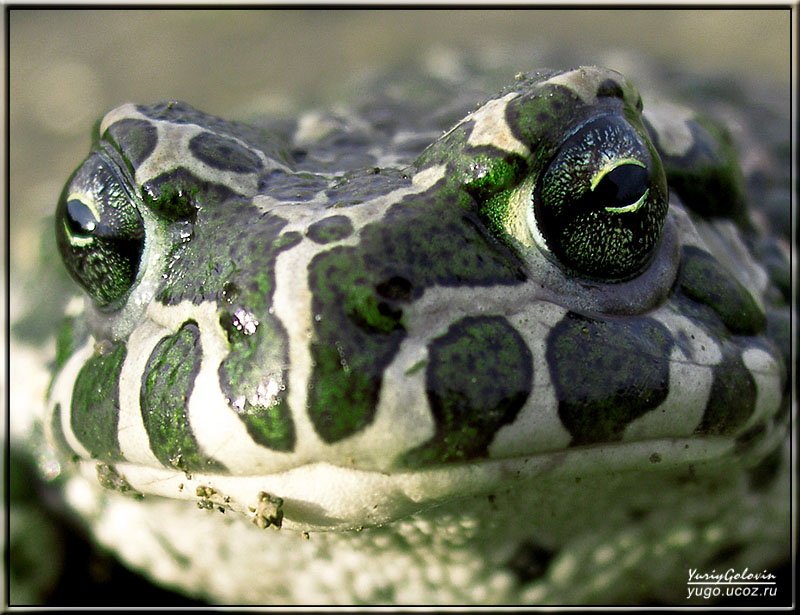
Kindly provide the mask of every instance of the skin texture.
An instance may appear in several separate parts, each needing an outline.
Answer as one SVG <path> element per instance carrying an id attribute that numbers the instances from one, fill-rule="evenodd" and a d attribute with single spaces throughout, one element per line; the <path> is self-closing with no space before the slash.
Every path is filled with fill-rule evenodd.
<path id="1" fill-rule="evenodd" d="M 168 551 L 161 578 L 224 602 L 544 602 L 670 599 L 684 592 L 683 557 L 701 569 L 725 565 L 769 566 L 784 553 L 786 471 L 782 454 L 788 418 L 787 294 L 781 283 L 787 267 L 750 218 L 741 175 L 724 129 L 688 114 L 647 119 L 637 87 L 613 70 L 583 67 L 518 75 L 507 88 L 451 124 L 426 148 L 393 146 L 397 141 L 424 142 L 428 119 L 379 125 L 375 115 L 383 100 L 359 110 L 376 134 L 311 118 L 304 137 L 268 123 L 254 126 L 222 120 L 177 102 L 120 106 L 100 120 L 90 156 L 67 183 L 56 212 L 56 238 L 67 268 L 88 295 L 83 315 L 64 324 L 44 430 L 67 463 L 64 473 L 115 489 L 72 504 L 92 521 L 98 535 L 137 565 L 151 567 Z M 637 583 L 621 580 L 644 561 L 667 551 L 667 583 L 655 569 Z M 185 499 L 237 521 L 187 525 L 177 519 L 197 511 Z M 266 526 L 283 528 L 266 553 L 248 550 Z M 166 516 L 184 531 L 152 532 L 149 520 Z M 352 579 L 371 557 L 383 571 Z M 752 517 L 757 531 L 741 532 L 735 518 Z M 751 498 L 750 472 L 758 473 L 761 497 Z M 597 567 L 611 548 L 622 564 Z M 134 514 L 136 527 L 118 527 L 122 515 Z M 253 584 L 247 566 L 270 573 Z M 299 589 L 315 576 L 311 599 Z M 385 572 L 399 564 L 407 576 Z M 768 471 L 760 462 L 778 456 Z"/>

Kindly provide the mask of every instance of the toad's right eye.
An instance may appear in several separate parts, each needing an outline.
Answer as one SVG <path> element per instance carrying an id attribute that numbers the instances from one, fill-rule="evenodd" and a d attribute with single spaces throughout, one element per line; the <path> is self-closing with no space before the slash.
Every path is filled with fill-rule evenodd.
<path id="1" fill-rule="evenodd" d="M 56 214 L 56 236 L 61 255 L 70 274 L 99 306 L 106 306 L 125 296 L 135 283 L 144 246 L 144 224 L 135 202 L 134 192 L 127 184 L 122 172 L 100 152 L 91 155 L 76 172 L 60 198 Z"/>

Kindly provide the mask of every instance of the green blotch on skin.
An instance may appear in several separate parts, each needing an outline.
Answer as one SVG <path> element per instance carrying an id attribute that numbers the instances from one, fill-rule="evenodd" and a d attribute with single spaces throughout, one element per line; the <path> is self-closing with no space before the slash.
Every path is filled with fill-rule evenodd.
<path id="1" fill-rule="evenodd" d="M 390 207 L 381 221 L 361 227 L 357 245 L 337 246 L 315 256 L 309 266 L 309 286 L 311 290 L 314 337 L 310 346 L 314 368 L 309 386 L 308 412 L 322 440 L 332 443 L 360 431 L 373 420 L 384 369 L 394 357 L 405 335 L 403 312 L 406 305 L 417 300 L 428 286 L 513 285 L 526 280 L 520 261 L 493 229 L 487 229 L 486 219 L 501 219 L 510 191 L 526 173 L 525 162 L 520 156 L 485 146 L 476 148 L 467 144 L 471 123 L 462 124 L 436 142 L 417 159 L 413 166 L 420 170 L 443 164 L 448 167 L 443 179 L 425 193 L 410 195 Z M 401 180 L 382 173 L 379 177 L 387 185 L 371 184 L 373 192 L 386 193 Z M 400 294 L 389 292 L 400 279 L 410 281 Z M 489 202 L 488 211 L 482 213 L 480 199 Z"/>
<path id="2" fill-rule="evenodd" d="M 340 345 L 334 348 L 313 343 L 312 352 L 316 366 L 309 396 L 310 405 L 309 413 L 317 431 L 326 442 L 335 442 L 363 429 L 370 423 L 374 415 L 382 369 L 375 369 L 376 361 L 385 362 L 385 356 L 390 348 L 383 344 L 369 344 L 370 348 L 359 348 L 357 352 L 351 354 L 344 351 Z"/>
<path id="3" fill-rule="evenodd" d="M 344 313 L 363 327 L 378 333 L 388 333 L 401 327 L 400 320 L 403 313 L 391 310 L 388 305 L 377 297 L 373 289 L 354 285 L 350 291 L 345 293 Z"/>
<path id="4" fill-rule="evenodd" d="M 315 337 L 311 344 L 311 352 L 315 367 L 309 389 L 309 414 L 317 431 L 326 442 L 335 442 L 358 431 L 370 423 L 373 417 L 383 370 L 398 347 L 404 333 L 401 322 L 402 311 L 377 295 L 376 284 L 369 284 L 366 263 L 358 257 L 353 247 L 333 249 L 316 257 L 309 266 L 309 284 L 313 292 L 312 312 L 320 317 L 314 321 Z"/>
<path id="5" fill-rule="evenodd" d="M 437 189 L 437 199 L 453 211 L 459 207 L 477 214 L 496 238 L 505 241 L 506 235 L 501 224 L 507 214 L 506 210 L 509 196 L 530 171 L 526 160 L 519 155 L 484 145 L 477 147 L 470 146 L 467 142 L 469 131 L 465 123 L 434 143 L 415 161 L 414 166 L 419 169 L 444 164 L 448 166 L 443 185 Z"/>
<path id="6" fill-rule="evenodd" d="M 260 322 L 266 322 L 274 288 L 274 262 L 280 252 L 296 244 L 302 239 L 299 233 L 279 234 L 286 221 L 272 214 L 262 214 L 247 200 L 234 197 L 225 200 L 223 187 L 214 188 L 219 194 L 204 194 L 189 241 L 178 241 L 165 259 L 168 263 L 163 272 L 169 282 L 157 299 L 168 305 L 174 305 L 188 299 L 194 303 L 215 299 L 222 306 L 241 306 L 254 313 Z"/>
<path id="7" fill-rule="evenodd" d="M 230 313 L 224 312 L 221 317 L 222 326 L 227 332 L 232 351 L 219 367 L 219 374 L 221 388 L 237 411 L 239 418 L 244 422 L 248 432 L 255 441 L 274 450 L 291 451 L 295 443 L 294 427 L 286 400 L 288 389 L 285 366 L 288 362 L 284 343 L 285 335 L 276 322 L 259 323 L 255 333 L 247 334 L 234 328 L 230 321 Z M 278 386 L 272 397 L 266 404 L 252 404 L 251 400 L 261 399 L 264 388 L 272 388 Z M 273 373 L 266 373 L 267 366 L 273 366 Z M 240 406 L 238 400 L 243 398 L 245 402 Z"/>
<path id="8" fill-rule="evenodd" d="M 248 432 L 255 441 L 273 450 L 282 451 L 290 451 L 294 449 L 296 437 L 290 411 L 284 395 L 268 406 L 258 405 L 253 405 L 246 401 L 244 411 L 238 415 L 245 424 Z"/>
<path id="9" fill-rule="evenodd" d="M 314 365 L 309 393 L 309 414 L 321 438 L 332 443 L 355 433 L 372 422 L 384 370 L 394 357 L 405 335 L 403 312 L 405 306 L 419 298 L 427 286 L 508 285 L 522 283 L 525 278 L 520 266 L 508 249 L 490 236 L 476 214 L 464 211 L 452 200 L 453 192 L 438 191 L 411 196 L 392 206 L 381 221 L 361 228 L 358 245 L 334 247 L 314 257 L 309 266 L 309 286 L 313 294 L 314 338 L 310 346 Z"/>
<path id="10" fill-rule="evenodd" d="M 255 441 L 274 450 L 290 451 L 296 442 L 288 402 L 287 368 L 288 364 L 286 332 L 280 322 L 270 311 L 275 288 L 275 262 L 279 254 L 300 242 L 303 238 L 298 232 L 280 233 L 287 221 L 276 215 L 260 212 L 247 200 L 233 196 L 222 201 L 226 194 L 220 186 L 212 193 L 205 193 L 200 202 L 191 240 L 177 245 L 165 260 L 171 264 L 164 272 L 170 281 L 157 299 L 171 306 L 187 300 L 196 304 L 202 301 L 215 301 L 219 307 L 220 324 L 227 334 L 230 352 L 221 364 L 219 372 L 221 390 Z M 275 393 L 268 402 L 261 404 L 265 392 Z M 241 317 L 249 319 L 249 323 L 235 323 Z M 280 390 L 274 392 L 276 382 Z"/>
<path id="11" fill-rule="evenodd" d="M 212 469 L 221 470 L 221 465 L 200 454 L 198 443 L 192 433 L 187 414 L 187 403 L 193 389 L 202 356 L 199 330 L 195 321 L 187 321 L 175 334 L 162 338 L 155 347 L 146 365 L 140 392 L 140 400 L 143 422 L 149 437 L 150 447 L 155 456 L 167 467 L 176 467 L 183 471 Z"/>
<path id="12" fill-rule="evenodd" d="M 129 162 L 133 168 L 138 167 L 154 150 L 157 143 L 157 130 L 153 124 L 144 120 L 127 118 L 116 122 L 108 127 L 104 138 L 111 137 L 112 141 L 122 153 L 125 160 Z"/>
<path id="13" fill-rule="evenodd" d="M 709 307 L 733 334 L 752 335 L 762 332 L 766 326 L 766 317 L 749 292 L 736 280 L 734 276 L 709 254 L 701 249 L 691 246 L 687 246 L 683 248 L 679 278 L 680 289 L 687 297 L 700 304 Z"/>
<path id="14" fill-rule="evenodd" d="M 742 361 L 740 346 L 721 339 L 721 347 L 723 355 L 722 362 L 714 367 L 714 376 L 709 399 L 700 424 L 694 432 L 700 435 L 727 435 L 734 432 L 747 421 L 755 409 L 756 393 L 756 384 L 751 374 Z"/>
<path id="15" fill-rule="evenodd" d="M 496 195 L 484 203 L 482 209 L 482 213 L 486 218 L 489 228 L 499 237 L 505 240 L 506 236 L 506 227 L 510 217 L 509 204 L 510 198 L 513 193 L 513 190 L 506 190 Z"/>
<path id="16" fill-rule="evenodd" d="M 486 456 L 488 446 L 496 433 L 502 426 L 513 421 L 531 391 L 533 374 L 532 355 L 524 340 L 504 317 L 466 317 L 452 325 L 445 334 L 431 341 L 426 379 L 426 388 L 436 422 L 436 433 L 428 442 L 404 455 L 400 464 L 413 467 L 441 463 L 456 462 Z"/>
<path id="17" fill-rule="evenodd" d="M 324 244 L 343 239 L 352 234 L 354 229 L 350 220 L 344 216 L 331 216 L 313 224 L 307 229 L 307 234 L 310 239 L 319 244 Z"/>
<path id="18" fill-rule="evenodd" d="M 468 171 L 465 175 L 464 189 L 476 198 L 479 202 L 483 202 L 493 197 L 499 193 L 513 188 L 524 178 L 527 168 L 524 159 L 517 155 L 493 156 L 483 153 L 479 153 L 470 159 Z"/>
<path id="19" fill-rule="evenodd" d="M 525 177 L 527 170 L 527 166 L 524 160 L 516 155 L 510 155 L 504 158 L 479 154 L 469 166 L 469 173 L 464 182 L 464 189 L 477 201 L 481 218 L 486 221 L 489 228 L 494 235 L 504 241 L 507 235 L 505 228 L 510 215 L 508 204 L 514 189 Z"/>
<path id="20" fill-rule="evenodd" d="M 188 144 L 189 150 L 194 157 L 204 164 L 219 170 L 240 173 L 254 173 L 260 171 L 263 167 L 262 163 L 257 154 L 249 148 L 243 145 L 238 141 L 217 133 L 204 131 L 192 137 Z"/>
<path id="21" fill-rule="evenodd" d="M 705 118 L 698 117 L 688 123 L 694 144 L 684 156 L 661 155 L 669 186 L 678 194 L 685 205 L 705 218 L 730 218 L 742 229 L 749 230 L 751 226 L 748 216 L 743 177 L 732 139 L 727 130 Z"/>
<path id="22" fill-rule="evenodd" d="M 106 461 L 118 461 L 123 459 L 119 446 L 117 431 L 119 411 L 119 377 L 126 354 L 126 345 L 120 342 L 101 354 L 95 354 L 87 360 L 77 376 L 73 391 L 71 410 L 71 427 L 76 437 L 93 457 Z"/>
<path id="23" fill-rule="evenodd" d="M 653 320 L 642 318 L 626 321 L 599 321 L 570 311 L 551 331 L 547 338 L 546 357 L 559 404 L 559 416 L 563 424 L 573 437 L 571 445 L 619 441 L 628 423 L 663 403 L 669 389 L 669 358 L 673 342 L 667 329 Z"/>
<path id="24" fill-rule="evenodd" d="M 144 184 L 141 189 L 142 196 L 146 205 L 160 216 L 169 221 L 184 220 L 192 220 L 196 212 L 195 206 L 201 191 L 202 181 L 187 170 L 180 167 L 174 170 L 166 172 Z M 228 196 L 229 190 L 221 186 L 211 185 L 203 195 L 210 200 L 222 200 Z"/>
<path id="25" fill-rule="evenodd" d="M 547 151 L 532 152 L 540 161 L 551 156 L 563 140 L 565 127 L 574 122 L 578 122 L 596 111 L 596 107 L 584 105 L 573 91 L 559 85 L 549 84 L 543 87 L 534 89 L 510 101 L 506 113 L 506 117 L 515 135 L 524 143 L 545 146 Z"/>
<path id="26" fill-rule="evenodd" d="M 224 295 L 230 303 L 220 317 L 220 323 L 227 333 L 231 352 L 219 367 L 220 386 L 255 441 L 274 450 L 291 451 L 295 444 L 295 431 L 287 401 L 288 391 L 287 365 L 288 361 L 286 334 L 279 320 L 268 312 L 274 292 L 274 262 L 280 252 L 297 244 L 301 240 L 298 232 L 277 236 L 278 224 L 271 224 L 275 237 L 264 236 L 259 242 L 253 244 L 254 250 L 260 247 L 253 258 L 264 265 L 245 267 L 254 274 L 247 284 L 226 283 L 219 286 L 219 281 L 236 279 L 235 262 L 242 263 L 241 257 L 232 255 L 230 262 L 231 274 L 209 277 L 217 280 L 215 293 L 218 298 Z M 249 314 L 258 322 L 253 332 L 244 331 L 234 325 L 233 320 L 240 309 Z M 264 389 L 269 389 L 272 398 L 263 403 L 252 403 L 263 398 Z M 238 404 L 241 399 L 245 400 L 243 405 Z"/>

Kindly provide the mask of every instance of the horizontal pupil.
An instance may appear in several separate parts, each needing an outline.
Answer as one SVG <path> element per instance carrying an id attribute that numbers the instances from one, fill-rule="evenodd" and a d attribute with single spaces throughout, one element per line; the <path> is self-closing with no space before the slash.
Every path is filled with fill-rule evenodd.
<path id="1" fill-rule="evenodd" d="M 618 205 L 623 206 L 637 201 L 644 193 L 648 186 L 648 173 L 646 169 L 640 166 L 632 164 L 624 164 L 607 173 L 595 188 L 593 198 L 608 206 Z"/>
<path id="2" fill-rule="evenodd" d="M 67 202 L 66 206 L 67 214 L 67 220 L 70 230 L 73 234 L 88 235 L 93 233 L 97 225 L 97 221 L 93 213 L 85 204 L 78 200 L 73 199 Z"/>

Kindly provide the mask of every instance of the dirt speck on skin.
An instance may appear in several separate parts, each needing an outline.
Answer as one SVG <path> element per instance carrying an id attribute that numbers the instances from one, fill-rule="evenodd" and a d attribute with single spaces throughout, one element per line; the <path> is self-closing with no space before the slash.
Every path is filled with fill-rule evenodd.
<path id="1" fill-rule="evenodd" d="M 284 514 L 282 508 L 284 500 L 263 491 L 258 493 L 258 502 L 252 518 L 252 523 L 263 529 L 271 526 L 276 530 L 281 528 Z"/>

